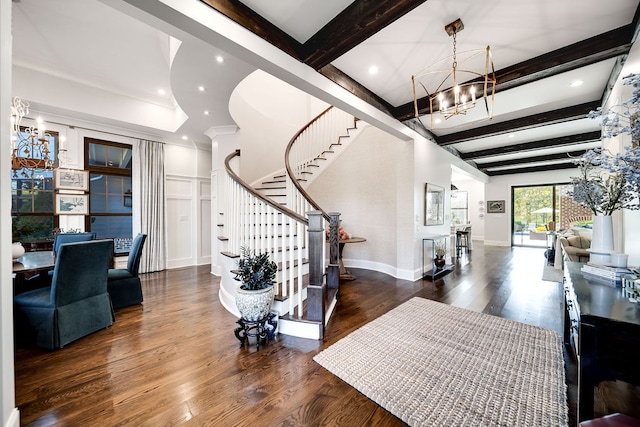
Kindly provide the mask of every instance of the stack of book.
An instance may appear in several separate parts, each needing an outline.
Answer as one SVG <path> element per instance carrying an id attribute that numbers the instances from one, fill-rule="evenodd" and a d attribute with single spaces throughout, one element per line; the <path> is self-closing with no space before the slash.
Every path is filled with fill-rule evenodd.
<path id="1" fill-rule="evenodd" d="M 631 269 L 624 267 L 618 267 L 596 264 L 589 262 L 583 266 L 581 270 L 582 274 L 586 279 L 614 286 L 621 286 L 622 276 L 632 274 L 634 273 Z"/>

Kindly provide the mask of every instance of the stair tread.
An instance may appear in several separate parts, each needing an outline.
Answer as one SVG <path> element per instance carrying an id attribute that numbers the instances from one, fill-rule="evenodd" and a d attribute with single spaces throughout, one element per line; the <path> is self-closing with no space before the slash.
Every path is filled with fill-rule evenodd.
<path id="1" fill-rule="evenodd" d="M 220 252 L 221 254 L 230 258 L 239 258 L 240 256 L 239 254 L 235 254 L 230 252 L 222 251 L 224 252 Z"/>

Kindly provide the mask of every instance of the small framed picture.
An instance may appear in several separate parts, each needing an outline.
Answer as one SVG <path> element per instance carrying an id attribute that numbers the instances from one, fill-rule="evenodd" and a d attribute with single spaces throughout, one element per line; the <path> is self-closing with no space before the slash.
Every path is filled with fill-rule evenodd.
<path id="1" fill-rule="evenodd" d="M 89 201 L 89 196 L 81 194 L 55 194 L 55 214 L 60 215 L 88 215 L 89 211 L 88 207 Z"/>
<path id="2" fill-rule="evenodd" d="M 71 190 L 88 191 L 89 187 L 89 172 L 84 170 L 67 169 L 57 168 L 54 172 L 54 187 L 56 190 L 60 189 Z"/>
<path id="3" fill-rule="evenodd" d="M 487 213 L 504 213 L 505 211 L 505 200 L 490 200 L 492 201 L 487 201 Z"/>

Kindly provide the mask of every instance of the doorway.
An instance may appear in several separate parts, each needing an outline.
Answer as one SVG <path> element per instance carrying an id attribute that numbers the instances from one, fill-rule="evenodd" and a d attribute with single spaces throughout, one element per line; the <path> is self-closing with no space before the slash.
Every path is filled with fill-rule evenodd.
<path id="1" fill-rule="evenodd" d="M 556 228 L 560 214 L 560 194 L 567 195 L 572 188 L 571 184 L 551 184 L 547 185 L 512 187 L 512 246 L 544 247 L 548 247 L 550 238 Z"/>

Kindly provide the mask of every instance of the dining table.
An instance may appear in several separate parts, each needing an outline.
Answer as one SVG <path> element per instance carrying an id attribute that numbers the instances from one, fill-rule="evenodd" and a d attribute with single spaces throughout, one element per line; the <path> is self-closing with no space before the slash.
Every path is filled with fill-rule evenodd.
<path id="1" fill-rule="evenodd" d="M 48 271 L 54 268 L 55 264 L 55 255 L 53 251 L 36 251 L 34 252 L 26 252 L 20 257 L 13 261 L 13 279 L 14 295 L 20 293 L 40 287 L 48 281 L 40 279 L 46 275 Z"/>

